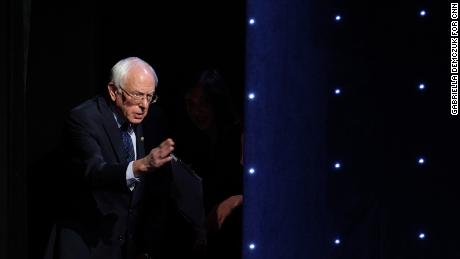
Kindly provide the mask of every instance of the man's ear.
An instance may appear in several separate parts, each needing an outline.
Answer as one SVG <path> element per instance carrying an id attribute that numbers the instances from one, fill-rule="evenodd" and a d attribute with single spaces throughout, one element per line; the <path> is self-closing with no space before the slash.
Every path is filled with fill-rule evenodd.
<path id="1" fill-rule="evenodd" d="M 109 82 L 108 86 L 107 86 L 110 97 L 112 100 L 113 101 L 117 100 L 116 99 L 116 97 L 118 89 L 113 82 Z"/>

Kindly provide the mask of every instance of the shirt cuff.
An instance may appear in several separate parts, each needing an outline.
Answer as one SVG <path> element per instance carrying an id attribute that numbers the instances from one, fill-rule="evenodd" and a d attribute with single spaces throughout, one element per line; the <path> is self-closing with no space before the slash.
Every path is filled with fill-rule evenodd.
<path id="1" fill-rule="evenodd" d="M 126 170 L 126 177 L 127 187 L 132 191 L 133 191 L 137 182 L 140 182 L 140 179 L 134 176 L 133 167 L 133 161 L 131 161 L 128 165 L 127 169 Z"/>

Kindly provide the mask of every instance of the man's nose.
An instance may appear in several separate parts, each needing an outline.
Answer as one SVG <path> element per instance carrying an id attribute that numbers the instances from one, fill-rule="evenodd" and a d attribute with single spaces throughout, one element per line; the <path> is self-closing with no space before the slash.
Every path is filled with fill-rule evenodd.
<path id="1" fill-rule="evenodd" d="M 149 106 L 149 102 L 148 102 L 147 98 L 142 98 L 139 103 L 139 105 L 141 108 L 145 108 Z"/>

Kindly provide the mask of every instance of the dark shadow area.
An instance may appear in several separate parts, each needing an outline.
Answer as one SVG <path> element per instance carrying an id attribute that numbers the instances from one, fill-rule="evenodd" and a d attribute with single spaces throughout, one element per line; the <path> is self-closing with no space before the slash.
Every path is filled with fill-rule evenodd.
<path id="1" fill-rule="evenodd" d="M 230 90 L 241 113 L 244 72 L 245 24 L 245 1 L 207 1 L 181 3 L 168 1 L 155 2 L 137 1 L 122 4 L 106 1 L 96 4 L 90 1 L 63 3 L 58 1 L 32 2 L 31 14 L 30 55 L 28 66 L 26 101 L 27 118 L 26 141 L 27 164 L 29 247 L 29 258 L 40 258 L 46 245 L 53 221 L 66 201 L 60 195 L 60 188 L 67 179 L 60 163 L 64 155 L 59 146 L 62 141 L 62 125 L 68 111 L 82 101 L 106 90 L 110 69 L 116 61 L 129 56 L 137 56 L 149 62 L 155 69 L 159 78 L 158 94 L 159 100 L 150 110 L 144 126 L 146 152 L 156 146 L 166 137 L 171 137 L 179 125 L 179 120 L 184 117 L 183 110 L 177 107 L 183 102 L 183 94 L 195 79 L 195 75 L 205 67 L 214 67 L 220 69 L 231 86 Z M 179 215 L 173 215 L 169 239 L 185 246 L 189 245 L 187 225 Z"/>

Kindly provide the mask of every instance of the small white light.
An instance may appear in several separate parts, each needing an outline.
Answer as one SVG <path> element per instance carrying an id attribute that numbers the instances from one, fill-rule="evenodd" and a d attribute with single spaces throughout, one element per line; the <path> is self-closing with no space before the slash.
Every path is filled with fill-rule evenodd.
<path id="1" fill-rule="evenodd" d="M 421 10 L 420 12 L 420 16 L 422 16 L 422 17 L 426 15 L 426 11 L 425 10 Z"/>
<path id="2" fill-rule="evenodd" d="M 419 158 L 418 161 L 419 164 L 424 164 L 425 162 L 424 158 Z"/>
<path id="3" fill-rule="evenodd" d="M 426 89 L 425 88 L 425 84 L 421 83 L 419 85 L 419 89 L 422 90 Z"/>
<path id="4" fill-rule="evenodd" d="M 252 100 L 255 98 L 255 94 L 254 93 L 250 93 L 248 96 L 249 99 Z"/>
<path id="5" fill-rule="evenodd" d="M 337 239 L 334 240 L 334 244 L 339 245 L 341 242 L 341 240 L 337 238 Z"/>
<path id="6" fill-rule="evenodd" d="M 341 168 L 341 164 L 338 162 L 337 161 L 334 165 L 335 169 L 340 169 Z"/>
<path id="7" fill-rule="evenodd" d="M 419 237 L 418 235 L 419 239 L 425 239 L 425 233 L 421 232 L 423 233 L 419 233 Z"/>
<path id="8" fill-rule="evenodd" d="M 250 243 L 249 245 L 249 249 L 252 250 L 254 250 L 256 247 L 254 243 Z"/>
<path id="9" fill-rule="evenodd" d="M 334 92 L 336 95 L 340 95 L 341 91 L 341 89 L 337 88 L 336 88 Z"/>
<path id="10" fill-rule="evenodd" d="M 340 21 L 341 20 L 341 16 L 340 15 L 336 15 L 335 18 L 336 21 Z"/>
<path id="11" fill-rule="evenodd" d="M 254 18 L 250 18 L 249 20 L 249 24 L 252 25 L 256 24 L 255 23 L 255 19 Z"/>
<path id="12" fill-rule="evenodd" d="M 249 170 L 249 174 L 254 174 L 255 173 L 255 169 L 254 168 L 250 168 Z"/>

